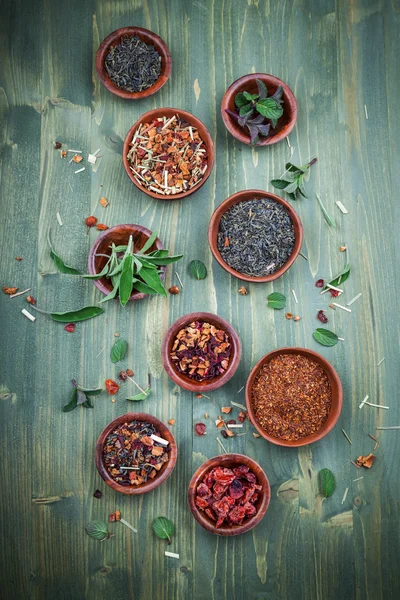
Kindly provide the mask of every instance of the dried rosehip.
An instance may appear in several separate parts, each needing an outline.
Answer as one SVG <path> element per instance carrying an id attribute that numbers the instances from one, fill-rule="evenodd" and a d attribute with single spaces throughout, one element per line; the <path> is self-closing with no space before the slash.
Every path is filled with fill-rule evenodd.
<path id="1" fill-rule="evenodd" d="M 340 292 L 336 290 L 331 289 L 329 290 L 332 297 L 336 297 L 339 296 Z"/>
<path id="2" fill-rule="evenodd" d="M 319 310 L 317 315 L 317 319 L 321 321 L 323 323 L 327 323 L 328 321 L 328 319 L 323 310 Z"/>
<path id="3" fill-rule="evenodd" d="M 195 426 L 195 430 L 197 435 L 202 436 L 205 434 L 206 430 L 206 425 L 203 423 L 197 423 Z"/>
<path id="4" fill-rule="evenodd" d="M 65 331 L 72 333 L 75 331 L 76 325 L 73 323 L 69 323 L 71 324 L 68 324 L 64 327 Z"/>
<path id="5" fill-rule="evenodd" d="M 134 376 L 134 372 L 130 369 L 126 369 L 126 371 L 125 372 L 128 377 L 132 377 Z"/>
<path id="6" fill-rule="evenodd" d="M 224 495 L 228 488 L 228 486 L 227 485 L 223 485 L 219 483 L 215 483 L 213 487 L 213 496 L 215 500 L 220 500 Z"/>
<path id="7" fill-rule="evenodd" d="M 8 295 L 12 295 L 16 293 L 18 289 L 17 287 L 6 287 L 6 286 L 2 288 L 4 293 Z"/>
<path id="8" fill-rule="evenodd" d="M 169 293 L 173 295 L 176 295 L 180 293 L 180 291 L 178 286 L 173 286 L 168 289 Z"/>
<path id="9" fill-rule="evenodd" d="M 97 223 L 96 229 L 100 231 L 104 231 L 108 229 L 109 227 L 107 225 L 100 223 L 98 225 Z"/>
<path id="10" fill-rule="evenodd" d="M 26 300 L 29 304 L 34 305 L 36 304 L 36 301 L 34 297 L 30 295 L 26 298 Z"/>
<path id="11" fill-rule="evenodd" d="M 211 508 L 207 508 L 206 507 L 205 512 L 209 518 L 210 518 L 214 521 L 216 521 L 217 520 L 214 513 L 213 512 Z"/>
<path id="12" fill-rule="evenodd" d="M 106 379 L 105 381 L 105 385 L 107 390 L 110 395 L 116 394 L 118 391 L 120 386 L 114 381 L 111 379 Z"/>
<path id="13" fill-rule="evenodd" d="M 315 285 L 317 288 L 321 288 L 324 287 L 324 280 L 322 279 L 320 279 L 316 281 Z"/>
<path id="14" fill-rule="evenodd" d="M 98 499 L 100 499 L 102 497 L 102 493 L 101 491 L 97 489 L 94 493 L 93 496 Z"/>
<path id="15" fill-rule="evenodd" d="M 96 225 L 98 220 L 97 218 L 93 216 L 90 216 L 85 219 L 85 223 L 88 227 L 92 227 Z"/>
<path id="16" fill-rule="evenodd" d="M 61 149 L 62 145 L 62 143 L 58 141 L 56 143 L 55 141 L 54 148 L 57 150 Z"/>

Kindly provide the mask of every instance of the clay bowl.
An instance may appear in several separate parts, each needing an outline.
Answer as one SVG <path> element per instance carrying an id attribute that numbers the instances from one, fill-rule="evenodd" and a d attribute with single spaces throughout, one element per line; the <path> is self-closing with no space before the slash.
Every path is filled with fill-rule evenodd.
<path id="1" fill-rule="evenodd" d="M 214 457 L 207 461 L 196 470 L 190 482 L 188 490 L 188 500 L 191 511 L 194 517 L 202 527 L 214 534 L 224 536 L 235 536 L 247 532 L 256 526 L 264 516 L 270 501 L 271 492 L 268 479 L 262 468 L 253 460 L 247 456 L 234 453 L 230 453 Z M 201 482 L 206 474 L 212 469 L 218 466 L 225 468 L 231 468 L 245 464 L 256 476 L 257 480 L 257 484 L 262 486 L 257 502 L 255 504 L 257 511 L 253 517 L 247 519 L 240 525 L 235 525 L 231 526 L 224 524 L 217 528 L 214 521 L 209 518 L 205 513 L 196 506 L 195 501 L 197 487 Z"/>
<path id="2" fill-rule="evenodd" d="M 280 85 L 283 89 L 283 105 L 284 112 L 272 134 L 267 137 L 260 137 L 260 141 L 255 145 L 260 146 L 268 146 L 279 142 L 289 135 L 296 123 L 298 110 L 296 98 L 290 88 L 281 80 L 269 74 L 257 73 L 244 76 L 233 82 L 223 96 L 221 106 L 221 112 L 222 118 L 226 127 L 233 137 L 246 144 L 251 145 L 250 136 L 226 111 L 227 109 L 236 113 L 235 104 L 235 98 L 238 93 L 246 91 L 252 94 L 257 92 L 256 78 L 260 80 L 266 85 L 269 97 L 273 95 Z"/>
<path id="3" fill-rule="evenodd" d="M 319 441 L 331 431 L 337 422 L 341 412 L 342 407 L 343 393 L 341 381 L 334 367 L 321 355 L 311 350 L 294 347 L 288 347 L 275 350 L 262 357 L 253 368 L 248 378 L 246 386 L 246 404 L 251 422 L 263 438 L 276 445 L 288 447 L 297 447 L 304 446 Z M 253 410 L 251 399 L 251 391 L 260 368 L 272 359 L 281 354 L 298 354 L 306 357 L 318 363 L 324 370 L 329 380 L 332 391 L 332 404 L 330 412 L 327 419 L 324 424 L 318 431 L 311 435 L 296 441 L 285 441 L 270 435 L 257 423 Z"/>
<path id="4" fill-rule="evenodd" d="M 105 231 L 100 235 L 96 239 L 90 250 L 88 260 L 88 269 L 90 274 L 100 273 L 108 260 L 102 256 L 95 256 L 98 254 L 110 254 L 110 246 L 113 241 L 117 245 L 126 245 L 131 234 L 133 237 L 134 247 L 135 251 L 140 250 L 152 234 L 150 230 L 139 225 L 133 224 L 125 224 L 112 227 Z M 99 280 L 93 280 L 94 285 L 106 296 L 114 289 L 109 278 L 104 277 Z M 136 291 L 130 296 L 130 300 L 141 300 L 149 295 Z M 154 243 L 149 250 L 150 251 L 164 248 L 160 240 L 157 237 Z M 162 268 L 165 273 L 165 267 Z"/>
<path id="5" fill-rule="evenodd" d="M 190 391 L 200 393 L 217 389 L 222 386 L 233 376 L 236 371 L 240 361 L 242 348 L 240 340 L 234 328 L 226 321 L 214 314 L 205 312 L 198 312 L 185 315 L 177 320 L 173 324 L 168 330 L 163 340 L 162 347 L 162 359 L 165 370 L 173 381 L 181 387 Z M 170 355 L 175 338 L 180 329 L 192 322 L 197 320 L 207 322 L 213 324 L 227 332 L 230 338 L 232 347 L 229 364 L 227 370 L 220 376 L 200 382 L 194 380 L 178 372 L 171 359 Z"/>
<path id="6" fill-rule="evenodd" d="M 138 27 L 124 27 L 113 32 L 105 38 L 98 48 L 96 55 L 96 69 L 99 77 L 104 86 L 111 92 L 116 95 L 125 99 L 134 100 L 145 98 L 155 93 L 166 83 L 170 76 L 172 64 L 172 59 L 168 48 L 164 41 L 156 34 L 146 29 Z M 146 44 L 154 46 L 156 50 L 161 57 L 161 71 L 158 80 L 151 86 L 145 90 L 138 92 L 130 92 L 121 89 L 113 83 L 108 74 L 105 67 L 105 60 L 110 50 L 111 46 L 117 46 L 123 36 L 137 36 Z"/>
<path id="7" fill-rule="evenodd" d="M 95 454 L 96 466 L 102 478 L 112 489 L 123 494 L 130 495 L 140 495 L 152 491 L 164 482 L 170 475 L 175 467 L 177 456 L 177 447 L 175 439 L 173 435 L 170 431 L 162 422 L 152 415 L 138 412 L 139 413 L 130 413 L 120 416 L 109 423 L 102 432 L 99 437 L 96 444 Z M 122 486 L 112 479 L 105 468 L 103 460 L 103 449 L 107 436 L 117 427 L 123 423 L 136 420 L 137 421 L 144 421 L 154 425 L 157 429 L 161 437 L 169 442 L 169 460 L 162 467 L 155 478 L 139 486 Z"/>
<path id="8" fill-rule="evenodd" d="M 127 133 L 124 143 L 123 150 L 123 163 L 128 176 L 134 185 L 141 191 L 154 198 L 161 200 L 179 200 L 187 197 L 199 190 L 205 183 L 210 175 L 213 168 L 215 155 L 214 146 L 211 136 L 204 124 L 192 114 L 183 110 L 174 108 L 157 108 L 142 115 L 134 124 Z M 135 179 L 130 167 L 127 156 L 134 133 L 141 123 L 147 122 L 150 123 L 153 119 L 165 116 L 170 119 L 173 115 L 177 115 L 196 128 L 207 149 L 208 157 L 208 168 L 199 184 L 190 190 L 174 195 L 162 195 L 152 191 L 143 186 Z"/>
<path id="9" fill-rule="evenodd" d="M 290 204 L 275 194 L 261 190 L 244 190 L 234 194 L 221 203 L 214 212 L 211 218 L 208 231 L 208 239 L 211 250 L 218 263 L 229 273 L 235 277 L 244 281 L 256 283 L 262 283 L 274 281 L 283 275 L 295 261 L 301 249 L 303 237 L 303 228 L 299 217 Z M 234 205 L 254 198 L 268 198 L 282 205 L 290 215 L 294 227 L 295 239 L 294 247 L 291 255 L 285 264 L 272 274 L 259 277 L 251 277 L 243 274 L 231 268 L 223 259 L 218 249 L 217 239 L 221 217 Z"/>

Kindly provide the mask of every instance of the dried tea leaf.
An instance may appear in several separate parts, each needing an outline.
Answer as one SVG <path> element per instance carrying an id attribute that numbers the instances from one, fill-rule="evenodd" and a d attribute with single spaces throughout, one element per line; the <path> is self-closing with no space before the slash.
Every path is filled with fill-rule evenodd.
<path id="1" fill-rule="evenodd" d="M 333 493 L 335 489 L 335 481 L 333 473 L 329 469 L 325 468 L 320 471 L 318 475 L 319 489 L 320 493 L 326 498 L 330 497 Z"/>
<path id="2" fill-rule="evenodd" d="M 121 338 L 116 341 L 113 346 L 111 350 L 111 362 L 116 363 L 123 359 L 125 356 L 128 348 L 128 344 L 125 340 Z"/>
<path id="3" fill-rule="evenodd" d="M 202 261 L 198 260 L 193 260 L 189 265 L 189 271 L 190 273 L 195 279 L 200 280 L 204 279 L 207 275 L 207 270 L 205 265 Z"/>
<path id="4" fill-rule="evenodd" d="M 324 346 L 331 347 L 337 344 L 338 340 L 338 336 L 334 333 L 326 329 L 322 328 L 317 328 L 313 335 L 314 339 L 320 344 Z"/>
<path id="5" fill-rule="evenodd" d="M 164 517 L 157 517 L 153 522 L 153 531 L 159 538 L 163 539 L 167 539 L 169 544 L 171 541 L 171 537 L 174 533 L 174 526 L 172 522 L 168 519 Z"/>
<path id="6" fill-rule="evenodd" d="M 276 292 L 269 294 L 268 298 L 268 306 L 271 308 L 279 310 L 284 308 L 286 304 L 286 298 L 283 294 Z"/>

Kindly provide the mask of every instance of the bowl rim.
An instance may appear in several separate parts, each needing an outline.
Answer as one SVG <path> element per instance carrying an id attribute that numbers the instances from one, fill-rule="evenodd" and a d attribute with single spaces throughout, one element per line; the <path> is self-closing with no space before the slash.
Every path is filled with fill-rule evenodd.
<path id="1" fill-rule="evenodd" d="M 152 491 L 168 479 L 175 467 L 178 453 L 175 437 L 165 424 L 156 417 L 150 414 L 142 412 L 129 412 L 114 419 L 106 425 L 100 434 L 97 440 L 95 450 L 95 461 L 98 472 L 107 485 L 118 492 L 127 495 L 140 495 Z M 155 425 L 160 431 L 163 437 L 169 441 L 169 460 L 153 480 L 138 487 L 130 487 L 122 486 L 115 481 L 108 473 L 104 465 L 102 458 L 103 449 L 106 437 L 112 431 L 119 425 L 127 421 L 136 421 L 147 421 Z"/>
<path id="2" fill-rule="evenodd" d="M 161 354 L 164 368 L 168 375 L 174 383 L 189 391 L 198 393 L 215 390 L 221 387 L 231 379 L 238 368 L 242 352 L 242 345 L 238 334 L 232 325 L 221 317 L 213 313 L 205 312 L 192 312 L 182 316 L 172 323 L 163 337 Z M 186 377 L 176 370 L 170 357 L 168 349 L 179 329 L 194 320 L 201 320 L 207 322 L 214 323 L 227 332 L 231 339 L 233 354 L 230 359 L 228 369 L 221 375 L 205 382 L 197 382 Z"/>
<path id="3" fill-rule="evenodd" d="M 116 30 L 110 33 L 100 44 L 95 57 L 96 68 L 98 76 L 103 85 L 112 93 L 124 99 L 131 100 L 138 100 L 149 96 L 157 92 L 163 87 L 170 77 L 172 68 L 172 58 L 168 47 L 162 38 L 150 30 L 141 27 L 131 26 L 127 26 Z M 105 59 L 109 51 L 110 46 L 125 35 L 136 36 L 141 37 L 142 35 L 146 44 L 153 45 L 161 57 L 162 61 L 160 76 L 154 84 L 145 90 L 138 92 L 131 92 L 123 90 L 114 84 L 108 74 L 105 68 Z"/>
<path id="4" fill-rule="evenodd" d="M 252 189 L 238 191 L 225 199 L 214 211 L 209 222 L 208 235 L 208 240 L 211 251 L 215 259 L 223 269 L 236 278 L 251 283 L 264 283 L 273 281 L 281 277 L 293 264 L 300 253 L 303 241 L 303 226 L 299 216 L 291 205 L 284 199 L 269 191 Z M 281 204 L 289 214 L 293 224 L 295 236 L 295 241 L 292 253 L 286 263 L 272 274 L 259 277 L 252 277 L 241 273 L 230 267 L 223 259 L 218 249 L 217 241 L 220 221 L 223 215 L 234 205 L 244 201 L 258 198 L 267 198 Z"/>
<path id="5" fill-rule="evenodd" d="M 287 126 L 280 130 L 276 135 L 262 139 L 253 147 L 260 147 L 273 145 L 281 141 L 290 134 L 296 124 L 298 112 L 298 107 L 296 98 L 290 87 L 282 80 L 275 76 L 265 73 L 252 73 L 238 78 L 229 86 L 224 95 L 221 102 L 221 114 L 225 127 L 234 138 L 247 145 L 251 145 L 250 139 L 250 135 L 244 133 L 240 127 L 236 126 L 229 115 L 224 111 L 228 106 L 232 96 L 240 91 L 239 90 L 245 83 L 259 79 L 266 84 L 281 85 L 290 109 L 291 118 Z"/>
<path id="6" fill-rule="evenodd" d="M 336 370 L 330 362 L 322 355 L 312 350 L 305 348 L 292 346 L 279 348 L 269 352 L 260 358 L 252 369 L 246 381 L 245 398 L 248 414 L 252 424 L 263 438 L 275 445 L 294 448 L 308 445 L 318 441 L 325 437 L 335 426 L 340 416 L 343 402 L 343 387 L 339 376 Z M 287 441 L 270 435 L 261 427 L 255 417 L 251 400 L 251 391 L 255 378 L 261 367 L 272 359 L 281 354 L 299 354 L 305 356 L 318 363 L 323 369 L 330 380 L 332 392 L 332 404 L 327 421 L 322 426 L 318 431 L 309 436 L 293 441 Z M 334 396 L 332 385 L 333 380 L 337 387 L 337 394 Z"/>
<path id="7" fill-rule="evenodd" d="M 146 112 L 139 117 L 126 134 L 123 146 L 123 153 L 122 157 L 125 170 L 132 183 L 141 191 L 149 196 L 158 200 L 167 201 L 183 199 L 198 191 L 204 185 L 211 174 L 214 166 L 215 158 L 215 152 L 213 140 L 205 124 L 199 119 L 191 113 L 182 109 L 170 107 L 161 107 Z M 142 186 L 136 181 L 129 167 L 127 156 L 131 140 L 135 131 L 142 122 L 165 115 L 165 111 L 171 112 L 185 118 L 184 119 L 199 130 L 199 128 L 204 129 L 204 135 L 201 136 L 203 141 L 207 148 L 208 154 L 208 163 L 207 170 L 199 184 L 190 190 L 178 194 L 166 196 L 153 192 Z"/>
<path id="8" fill-rule="evenodd" d="M 200 525 L 208 531 L 217 535 L 224 536 L 233 536 L 242 534 L 254 528 L 264 517 L 269 505 L 271 497 L 271 487 L 267 475 L 259 464 L 249 456 L 238 453 L 226 453 L 228 454 L 217 455 L 209 459 L 196 469 L 190 481 L 187 494 L 189 506 L 193 516 Z M 197 487 L 207 471 L 217 466 L 222 463 L 222 467 L 233 463 L 240 464 L 244 464 L 248 463 L 249 468 L 257 471 L 257 476 L 258 484 L 263 486 L 263 494 L 258 511 L 255 515 L 240 525 L 230 527 L 225 525 L 220 528 L 216 528 L 212 521 L 199 510 L 195 504 L 195 492 Z"/>
<path id="9" fill-rule="evenodd" d="M 153 232 L 146 227 L 136 224 L 120 224 L 109 228 L 101 233 L 95 240 L 90 249 L 88 257 L 88 270 L 90 274 L 96 274 L 95 263 L 95 254 L 102 241 L 115 231 L 119 231 L 121 227 L 128 227 L 137 232 L 147 235 L 149 239 Z M 108 295 L 111 291 L 102 283 L 102 279 L 97 280 L 91 280 L 94 284 L 104 295 Z M 131 294 L 129 301 L 144 299 L 150 295 L 136 291 Z M 163 242 L 157 237 L 154 243 L 156 244 L 157 249 L 164 249 Z M 165 274 L 165 267 L 163 267 L 164 272 Z"/>

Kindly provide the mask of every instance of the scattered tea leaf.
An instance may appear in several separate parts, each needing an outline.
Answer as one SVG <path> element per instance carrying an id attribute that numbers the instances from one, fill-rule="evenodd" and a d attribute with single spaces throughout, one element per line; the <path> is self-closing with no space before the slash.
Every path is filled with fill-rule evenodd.
<path id="1" fill-rule="evenodd" d="M 111 360 L 114 364 L 118 362 L 124 358 L 126 354 L 128 346 L 128 344 L 125 340 L 121 338 L 116 341 L 113 346 L 111 350 Z"/>
<path id="2" fill-rule="evenodd" d="M 92 538 L 97 540 L 102 541 L 111 537 L 111 535 L 108 531 L 107 524 L 102 521 L 98 520 L 94 520 L 89 523 L 85 526 L 85 532 Z"/>
<path id="3" fill-rule="evenodd" d="M 141 392 L 133 396 L 127 398 L 127 400 L 132 401 L 140 401 L 146 399 L 149 395 L 151 390 L 150 387 L 147 387 L 144 392 L 144 393 Z"/>
<path id="4" fill-rule="evenodd" d="M 75 311 L 59 312 L 51 312 L 50 315 L 52 319 L 58 322 L 65 323 L 71 323 L 83 321 L 98 316 L 103 313 L 104 313 L 104 309 L 96 306 L 88 306 L 82 308 Z"/>
<path id="5" fill-rule="evenodd" d="M 174 526 L 172 522 L 168 519 L 164 517 L 157 517 L 153 522 L 153 531 L 159 538 L 164 539 L 168 539 L 168 543 L 172 542 L 171 541 L 171 537 L 174 533 Z"/>
<path id="6" fill-rule="evenodd" d="M 320 493 L 326 498 L 330 497 L 333 493 L 335 489 L 335 481 L 333 473 L 329 469 L 325 468 L 318 473 L 319 489 Z"/>
<path id="7" fill-rule="evenodd" d="M 189 265 L 189 269 L 190 273 L 195 279 L 200 280 L 204 279 L 207 275 L 207 270 L 205 265 L 202 261 L 198 260 L 193 260 Z"/>
<path id="8" fill-rule="evenodd" d="M 269 294 L 268 298 L 268 306 L 274 309 L 278 309 L 279 310 L 284 308 L 286 304 L 286 298 L 283 294 L 276 292 Z"/>
<path id="9" fill-rule="evenodd" d="M 336 345 L 338 341 L 338 336 L 334 333 L 326 329 L 322 328 L 317 328 L 313 335 L 314 339 L 320 344 L 324 346 L 330 347 Z"/>

